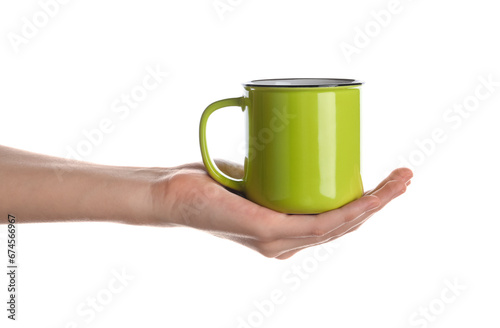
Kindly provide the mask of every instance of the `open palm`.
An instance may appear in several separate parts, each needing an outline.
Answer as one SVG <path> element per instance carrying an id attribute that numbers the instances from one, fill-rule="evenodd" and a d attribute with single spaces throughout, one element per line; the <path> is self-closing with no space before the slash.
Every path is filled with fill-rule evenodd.
<path id="1" fill-rule="evenodd" d="M 158 224 L 165 225 L 186 226 L 206 231 L 216 236 L 234 241 L 257 251 L 267 257 L 285 259 L 308 247 L 328 242 L 354 230 L 393 199 L 405 192 L 412 176 L 411 170 L 404 168 L 396 169 L 375 188 L 367 192 L 360 198 L 337 209 L 316 215 L 291 215 L 277 212 L 254 203 L 220 185 L 209 176 L 202 163 L 193 163 L 174 168 L 165 179 L 159 179 L 152 189 L 153 207 Z M 223 172 L 235 177 L 242 176 L 242 168 L 235 164 L 218 160 L 217 165 Z"/>

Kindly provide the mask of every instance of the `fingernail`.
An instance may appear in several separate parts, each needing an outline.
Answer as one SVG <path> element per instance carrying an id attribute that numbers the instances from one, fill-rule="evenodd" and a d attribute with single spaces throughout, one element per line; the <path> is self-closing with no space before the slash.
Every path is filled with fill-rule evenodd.
<path id="1" fill-rule="evenodd" d="M 411 179 L 406 182 L 406 186 L 409 186 L 411 183 Z"/>

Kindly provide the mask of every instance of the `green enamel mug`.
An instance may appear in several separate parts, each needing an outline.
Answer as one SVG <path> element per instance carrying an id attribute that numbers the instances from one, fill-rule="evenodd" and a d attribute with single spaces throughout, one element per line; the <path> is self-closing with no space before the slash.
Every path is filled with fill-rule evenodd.
<path id="1" fill-rule="evenodd" d="M 335 209 L 362 196 L 363 189 L 360 168 L 360 81 L 350 79 L 314 78 L 302 78 L 298 79 L 277 79 L 255 80 L 243 84 L 244 92 L 242 97 L 226 99 L 214 102 L 206 108 L 201 117 L 199 133 L 200 145 L 203 161 L 210 176 L 224 186 L 243 193 L 249 200 L 266 207 L 280 212 L 294 214 L 313 214 Z M 215 110 L 230 106 L 239 107 L 245 114 L 247 122 L 246 138 L 247 142 L 243 179 L 237 179 L 229 176 L 220 171 L 209 155 L 206 136 L 206 128 L 209 117 Z"/>

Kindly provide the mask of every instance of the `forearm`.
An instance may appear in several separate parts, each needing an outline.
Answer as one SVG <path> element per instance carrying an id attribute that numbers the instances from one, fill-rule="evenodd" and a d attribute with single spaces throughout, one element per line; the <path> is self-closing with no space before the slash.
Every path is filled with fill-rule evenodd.
<path id="1" fill-rule="evenodd" d="M 150 213 L 150 187 L 157 174 L 153 169 L 107 166 L 69 160 L 37 154 L 0 146 L 0 214 L 4 216 L 11 214 L 16 216 L 18 222 L 84 221 L 108 221 L 135 224 L 147 224 Z"/>

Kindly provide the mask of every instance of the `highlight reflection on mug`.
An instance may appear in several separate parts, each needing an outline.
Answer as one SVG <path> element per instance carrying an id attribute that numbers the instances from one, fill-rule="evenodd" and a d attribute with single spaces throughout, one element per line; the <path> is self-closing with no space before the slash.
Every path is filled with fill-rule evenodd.
<path id="1" fill-rule="evenodd" d="M 259 131 L 256 136 L 252 137 L 248 140 L 247 140 L 242 144 L 244 148 L 242 148 L 244 154 L 249 160 L 253 160 L 255 157 L 255 151 L 260 151 L 264 150 L 266 146 L 274 140 L 275 134 L 283 131 L 296 116 L 295 114 L 289 114 L 286 107 L 283 107 L 281 110 L 277 108 L 273 108 L 271 112 L 275 115 L 270 119 L 268 126 L 262 127 Z M 248 139 L 248 133 L 247 136 Z"/>

